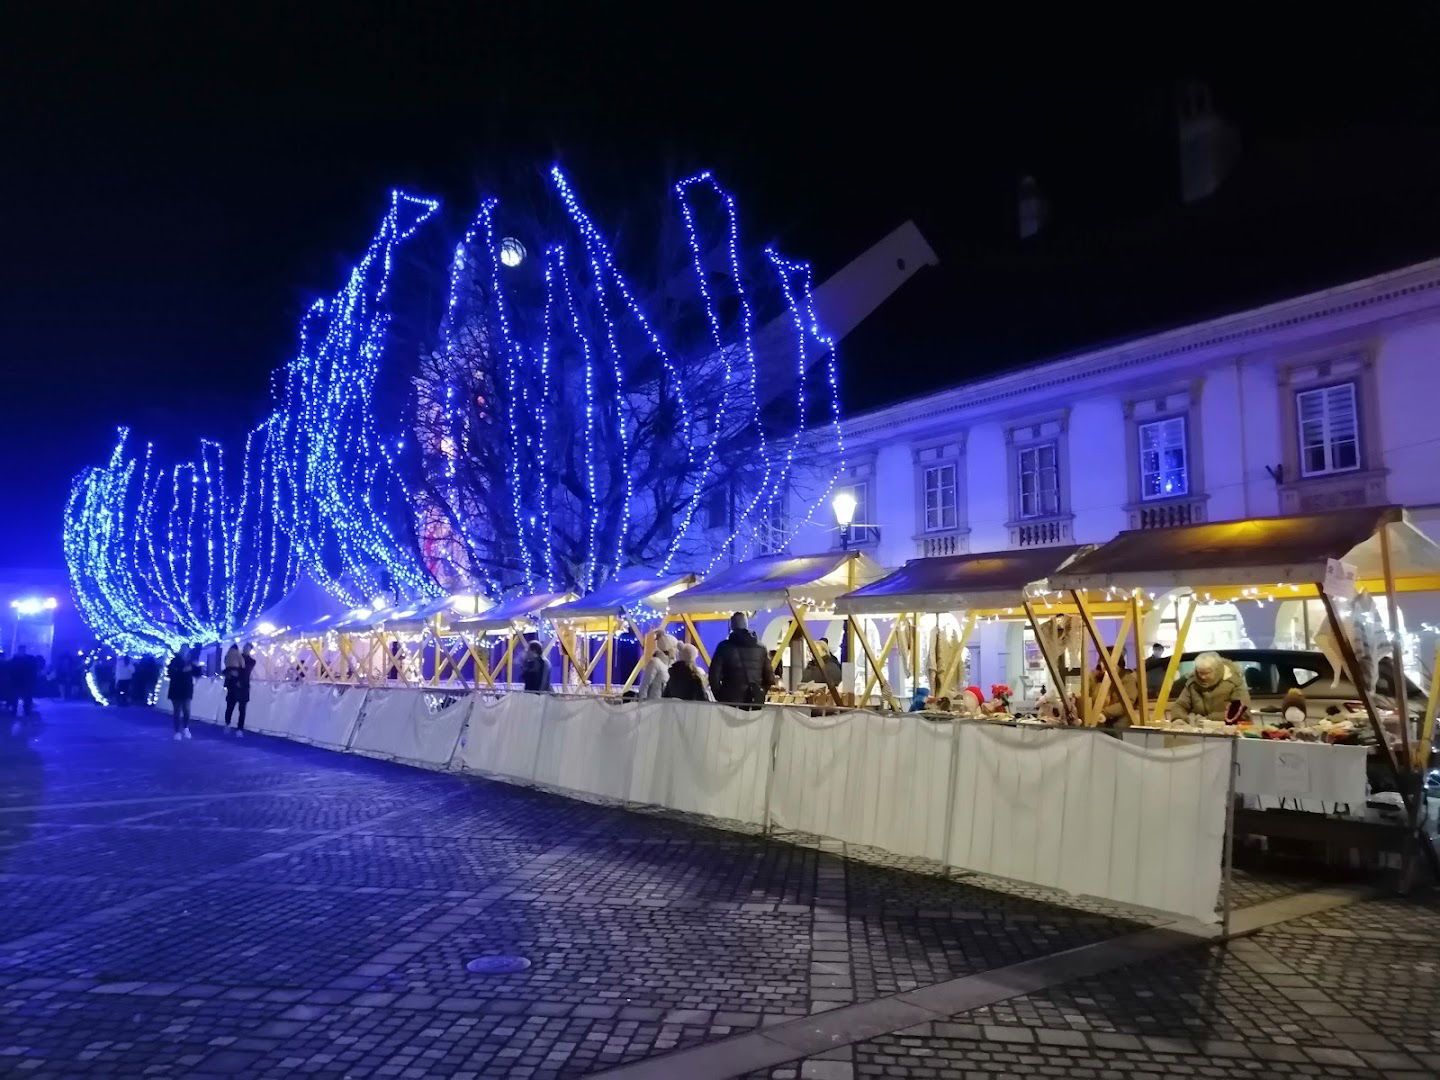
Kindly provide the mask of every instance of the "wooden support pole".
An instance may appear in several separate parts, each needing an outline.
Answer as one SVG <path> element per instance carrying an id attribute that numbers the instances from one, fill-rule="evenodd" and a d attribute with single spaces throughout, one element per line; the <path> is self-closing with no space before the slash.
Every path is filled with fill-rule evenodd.
<path id="1" fill-rule="evenodd" d="M 1080 699 L 1081 711 L 1081 724 L 1086 727 L 1095 726 L 1095 722 L 1092 718 L 1093 710 L 1090 693 L 1091 681 L 1090 667 L 1088 659 L 1088 648 L 1089 640 L 1088 635 L 1082 634 L 1080 641 L 1080 659 L 1081 681 Z M 1102 689 L 1105 684 L 1102 679 Z"/>
<path id="2" fill-rule="evenodd" d="M 794 601 L 787 597 L 787 603 L 796 621 L 797 628 L 803 637 L 817 663 L 836 707 L 841 707 L 842 703 L 837 684 L 831 681 L 828 669 L 820 660 L 820 656 L 817 645 L 811 636 L 802 616 L 803 609 L 799 608 Z"/>
<path id="3" fill-rule="evenodd" d="M 1148 705 L 1148 691 L 1145 666 L 1142 613 L 1139 593 L 1132 593 L 1131 610 L 1133 616 L 1134 638 L 1135 642 L 1134 651 L 1135 660 L 1134 669 L 1136 676 L 1138 722 L 1142 723 L 1149 714 Z"/>
<path id="4" fill-rule="evenodd" d="M 876 660 L 869 676 L 862 695 L 861 700 L 868 700 L 876 684 L 877 680 L 883 678 L 883 666 L 898 643 L 898 635 L 902 621 L 901 617 L 897 616 Z"/>
<path id="5" fill-rule="evenodd" d="M 1042 655 L 1052 680 L 1052 686 L 1060 701 L 1062 713 L 1065 717 L 1075 719 L 1075 714 L 1071 706 L 1064 678 L 1046 641 L 1032 603 L 1027 597 L 1023 602 L 1023 607 L 1035 637 L 1037 646 Z"/>
<path id="6" fill-rule="evenodd" d="M 682 624 L 686 629 L 691 639 L 691 643 L 695 645 L 707 671 L 711 663 L 711 657 L 701 637 L 693 619 L 688 613 L 681 617 Z"/>
<path id="7" fill-rule="evenodd" d="M 1131 612 L 1127 611 L 1122 615 L 1114 646 L 1109 651 L 1112 662 L 1116 667 L 1124 653 L 1125 646 L 1128 640 L 1131 627 Z M 1102 674 L 1095 695 L 1088 707 L 1092 721 L 1098 724 L 1098 716 L 1103 710 L 1109 689 L 1112 684 L 1108 674 Z M 1082 642 L 1089 639 L 1088 633 L 1082 635 Z M 1099 646 L 1103 652 L 1103 643 Z"/>
<path id="8" fill-rule="evenodd" d="M 937 697 L 948 695 L 952 689 L 957 689 L 954 685 L 977 620 L 973 613 L 967 613 L 967 617 L 962 629 L 955 654 L 939 679 L 940 685 L 935 692 Z"/>
<path id="9" fill-rule="evenodd" d="M 1085 629 L 1095 643 L 1099 652 L 1099 658 L 1105 669 L 1105 674 L 1117 688 L 1121 689 L 1119 696 L 1127 718 L 1131 725 L 1137 725 L 1138 719 L 1135 706 L 1123 692 L 1123 684 L 1120 678 L 1117 667 L 1110 654 L 1105 651 L 1103 641 L 1084 597 L 1079 590 L 1071 590 L 1071 595 L 1079 611 Z"/>
<path id="10" fill-rule="evenodd" d="M 1168 705 L 1171 691 L 1176 677 L 1194 614 L 1199 605 L 1198 599 L 1191 596 L 1186 612 L 1178 627 L 1176 642 L 1168 660 L 1152 713 L 1152 726 L 1158 726 L 1164 718 L 1165 711 Z"/>
<path id="11" fill-rule="evenodd" d="M 614 664 L 615 622 L 613 617 L 607 616 L 606 620 L 607 630 L 605 676 L 605 692 L 607 696 L 611 693 L 613 684 Z"/>
<path id="12" fill-rule="evenodd" d="M 899 702 L 891 691 L 885 678 L 876 661 L 863 628 L 856 623 L 854 616 L 850 615 L 847 619 L 854 634 L 866 656 L 872 673 L 878 677 L 880 686 L 885 699 L 889 702 L 891 708 L 898 712 L 900 708 Z M 868 703 L 868 693 L 862 698 L 857 700 L 857 704 L 862 706 Z"/>
<path id="13" fill-rule="evenodd" d="M 911 622 L 911 657 L 912 695 L 921 687 L 920 654 L 920 617 L 918 613 L 912 612 L 910 616 Z"/>
<path id="14" fill-rule="evenodd" d="M 1380 528 L 1381 551 L 1386 600 L 1387 627 L 1392 643 L 1392 687 L 1396 712 L 1399 719 L 1402 744 L 1402 756 L 1407 763 L 1414 761 L 1411 743 L 1408 692 L 1408 682 L 1404 670 L 1403 644 L 1398 629 L 1396 590 L 1394 581 L 1389 524 L 1382 524 Z"/>

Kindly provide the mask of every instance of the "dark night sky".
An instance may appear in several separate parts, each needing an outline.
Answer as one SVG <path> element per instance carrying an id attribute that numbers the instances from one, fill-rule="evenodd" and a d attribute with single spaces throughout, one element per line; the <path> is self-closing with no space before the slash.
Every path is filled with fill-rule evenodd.
<path id="1" fill-rule="evenodd" d="M 1273 27 L 1255 21 L 1259 6 L 1145 7 L 1100 23 L 1086 10 L 1062 24 L 1031 4 L 1008 17 L 979 7 L 862 6 L 863 20 L 841 5 L 401 4 L 181 5 L 53 2 L 9 10 L 0 55 L 0 420 L 6 463 L 0 494 L 0 565 L 59 566 L 60 510 L 70 475 L 106 452 L 118 422 L 185 452 L 198 434 L 230 438 L 263 415 L 269 371 L 290 357 L 298 315 L 315 295 L 331 292 L 368 237 L 391 185 L 440 196 L 463 215 L 492 182 L 562 159 L 585 192 L 655 200 L 681 168 L 712 166 L 739 198 L 750 238 L 814 260 L 821 277 L 909 216 L 919 221 L 945 265 L 861 329 L 842 353 L 848 398 L 876 402 L 1023 361 L 1440 254 L 1440 39 L 1426 5 L 1353 9 L 1332 25 L 1291 7 Z M 1206 207 L 1177 208 L 1169 91 L 1185 75 L 1206 78 L 1245 147 L 1233 180 Z M 1018 173 L 1034 172 L 1055 204 L 1054 227 L 1027 247 L 1014 240 L 1012 192 Z"/>

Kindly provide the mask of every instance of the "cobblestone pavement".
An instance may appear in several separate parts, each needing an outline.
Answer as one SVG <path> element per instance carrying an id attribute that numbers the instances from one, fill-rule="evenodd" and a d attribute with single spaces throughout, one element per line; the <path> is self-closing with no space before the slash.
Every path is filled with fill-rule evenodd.
<path id="1" fill-rule="evenodd" d="M 238 743 L 199 723 L 193 742 L 172 742 L 167 718 L 151 712 L 51 704 L 42 727 L 0 739 L 0 1076 L 577 1076 L 1131 934 L 1144 920 L 1101 903 L 1065 906 L 1043 891 L 970 878 L 949 881 L 912 862 L 797 836 L 781 843 L 687 821 L 605 807 L 464 776 L 424 771 L 255 736 Z M 1440 1059 L 1440 1033 L 1428 1021 L 1440 957 L 1440 906 L 1386 899 L 1283 924 L 1227 950 L 1191 949 L 1139 967 L 1073 982 L 754 1074 L 844 1080 L 858 1076 L 1334 1075 L 1429 1075 Z M 500 977 L 469 974 L 466 961 L 493 952 L 528 957 L 530 970 Z M 1248 900 L 1281 896 L 1293 882 L 1247 876 Z"/>

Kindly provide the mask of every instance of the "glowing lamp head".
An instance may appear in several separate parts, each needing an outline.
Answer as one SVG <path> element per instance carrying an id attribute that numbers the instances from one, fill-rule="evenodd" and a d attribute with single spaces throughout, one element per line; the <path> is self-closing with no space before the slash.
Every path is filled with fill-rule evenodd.
<path id="1" fill-rule="evenodd" d="M 499 257 L 502 264 L 508 268 L 518 267 L 526 257 L 526 249 L 520 241 L 512 237 L 506 237 L 501 240 L 499 248 Z"/>
<path id="2" fill-rule="evenodd" d="M 843 528 L 848 527 L 853 521 L 857 506 L 857 501 L 853 493 L 847 490 L 841 490 L 835 494 L 832 500 L 832 506 L 838 525 Z"/>

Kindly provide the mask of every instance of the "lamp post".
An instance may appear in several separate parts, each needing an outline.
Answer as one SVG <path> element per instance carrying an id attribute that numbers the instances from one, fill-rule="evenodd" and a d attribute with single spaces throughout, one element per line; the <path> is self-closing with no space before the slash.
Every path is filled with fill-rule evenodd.
<path id="1" fill-rule="evenodd" d="M 850 531 L 857 506 L 857 500 L 852 492 L 842 488 L 832 499 L 832 506 L 839 529 L 842 551 L 849 552 Z M 841 654 L 840 658 L 842 665 L 850 661 L 850 633 L 848 617 L 842 625 L 841 638 Z"/>

